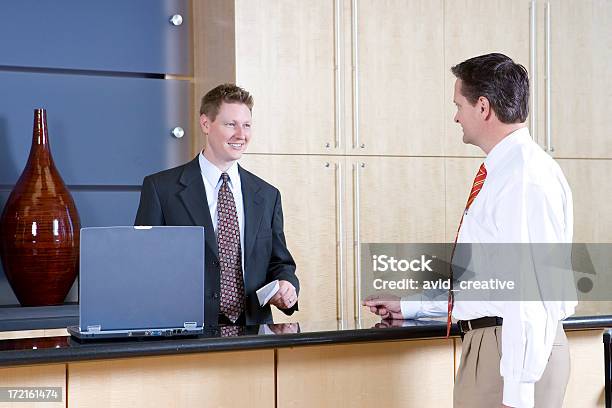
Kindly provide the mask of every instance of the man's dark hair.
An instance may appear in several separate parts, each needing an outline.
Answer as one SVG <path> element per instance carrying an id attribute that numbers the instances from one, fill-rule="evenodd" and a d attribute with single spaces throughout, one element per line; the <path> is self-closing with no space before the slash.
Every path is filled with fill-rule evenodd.
<path id="1" fill-rule="evenodd" d="M 451 68 L 453 74 L 462 81 L 461 92 L 471 104 L 475 105 L 479 97 L 486 97 L 495 113 L 500 121 L 507 124 L 525 122 L 529 112 L 529 84 L 528 73 L 523 65 L 515 63 L 511 58 L 499 53 L 492 53 L 471 58 Z"/>
<path id="2" fill-rule="evenodd" d="M 223 102 L 228 103 L 234 103 L 245 104 L 251 111 L 254 103 L 253 98 L 246 90 L 234 84 L 225 83 L 214 88 L 204 95 L 201 101 L 200 115 L 204 114 L 212 121 L 214 121 Z"/>

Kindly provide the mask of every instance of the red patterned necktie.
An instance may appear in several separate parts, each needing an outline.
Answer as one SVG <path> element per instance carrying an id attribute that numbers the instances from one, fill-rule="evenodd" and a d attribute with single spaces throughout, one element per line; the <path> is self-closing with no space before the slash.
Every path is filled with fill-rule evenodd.
<path id="1" fill-rule="evenodd" d="M 478 172 L 474 180 L 466 205 L 465 209 L 461 218 L 459 226 L 456 235 L 451 254 L 450 263 L 450 278 L 451 290 L 449 290 L 448 299 L 447 331 L 446 337 L 449 337 L 450 333 L 452 313 L 454 305 L 454 293 L 452 289 L 453 285 L 453 271 L 452 262 L 454 255 L 458 237 L 462 224 L 463 219 L 465 214 L 482 188 L 487 175 L 487 171 L 483 162 L 480 167 Z"/>
<path id="2" fill-rule="evenodd" d="M 220 283 L 221 292 L 220 311 L 234 323 L 244 311 L 245 296 L 241 260 L 241 249 L 239 225 L 236 207 L 233 195 L 228 184 L 229 176 L 226 172 L 221 174 L 222 184 L 218 193 L 217 210 L 218 215 L 217 236 L 221 276 Z"/>
<path id="3" fill-rule="evenodd" d="M 220 329 L 220 333 L 221 337 L 235 337 L 244 335 L 245 331 L 245 327 L 243 326 L 233 326 L 229 325 L 231 326 L 222 326 Z"/>

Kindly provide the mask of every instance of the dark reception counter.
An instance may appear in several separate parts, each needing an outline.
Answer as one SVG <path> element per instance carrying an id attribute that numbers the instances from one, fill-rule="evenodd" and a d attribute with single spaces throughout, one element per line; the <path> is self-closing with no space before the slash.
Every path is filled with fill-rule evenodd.
<path id="1" fill-rule="evenodd" d="M 370 320 L 290 323 L 242 327 L 236 336 L 223 336 L 221 329 L 210 329 L 206 336 L 187 338 L 79 342 L 57 329 L 49 331 L 53 336 L 35 338 L 37 332 L 30 332 L 28 338 L 13 330 L 40 329 L 44 327 L 44 318 L 27 315 L 24 319 L 8 316 L 6 310 L 0 322 L 0 335 L 11 335 L 0 341 L 0 387 L 51 389 L 60 390 L 61 399 L 46 403 L 45 407 L 148 407 L 155 406 L 284 407 L 373 407 L 448 407 L 452 406 L 452 388 L 461 353 L 461 341 L 456 325 L 452 328 L 451 338 L 445 338 L 445 321 L 431 320 L 380 322 L 367 315 Z M 604 373 L 602 335 L 604 327 L 612 327 L 612 316 L 581 316 L 568 318 L 564 323 L 570 344 L 572 371 L 564 406 L 603 406 Z M 48 320 L 48 329 L 75 320 L 71 311 L 67 317 L 56 316 Z"/>
<path id="2" fill-rule="evenodd" d="M 442 338 L 446 335 L 446 323 L 441 320 L 418 320 L 414 321 L 384 321 L 376 323 L 353 321 L 348 322 L 292 323 L 240 327 L 237 335 L 224 336 L 219 329 L 211 329 L 203 336 L 180 338 L 158 338 L 93 341 L 78 341 L 68 336 L 62 336 L 0 340 L 0 366 L 64 362 L 191 353 L 264 349 L 274 349 L 291 347 L 370 342 Z M 591 316 L 571 317 L 564 321 L 564 329 L 569 330 L 579 330 L 612 327 L 612 316 Z M 459 335 L 457 326 L 453 325 L 451 334 L 454 338 Z"/>

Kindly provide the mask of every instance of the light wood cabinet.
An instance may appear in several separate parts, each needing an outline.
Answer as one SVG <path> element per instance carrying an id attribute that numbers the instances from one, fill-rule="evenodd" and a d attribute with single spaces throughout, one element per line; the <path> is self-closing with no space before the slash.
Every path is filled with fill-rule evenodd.
<path id="1" fill-rule="evenodd" d="M 277 360 L 277 397 L 278 407 L 370 407 L 374 406 L 395 407 L 452 407 L 453 379 L 453 339 L 431 340 L 423 341 L 407 341 L 372 344 L 344 345 L 290 349 L 279 349 Z"/>
<path id="2" fill-rule="evenodd" d="M 445 209 L 444 186 L 444 158 L 410 157 L 365 157 L 351 159 L 353 171 L 360 173 L 353 180 L 353 189 L 357 189 L 354 199 L 359 201 L 353 208 L 359 207 L 359 213 L 355 222 L 359 224 L 359 236 L 355 238 L 362 243 L 393 243 L 444 242 Z"/>
<path id="3" fill-rule="evenodd" d="M 348 160 L 352 171 L 351 189 L 346 201 L 352 203 L 351 208 L 347 211 L 352 219 L 346 230 L 347 235 L 349 260 L 347 269 L 351 270 L 346 280 L 352 291 L 353 306 L 351 310 L 356 318 L 379 319 L 361 305 L 364 290 L 360 286 L 362 273 L 359 263 L 360 255 L 359 247 L 365 243 L 417 243 L 444 242 L 445 219 L 444 176 L 444 158 L 413 157 L 355 157 Z"/>
<path id="4" fill-rule="evenodd" d="M 349 154 L 438 156 L 443 154 L 443 139 L 445 118 L 443 101 L 444 95 L 444 36 L 442 0 L 416 0 L 412 1 L 398 0 L 357 0 L 355 9 L 357 26 L 353 32 L 353 50 L 356 54 L 356 80 L 353 84 L 354 123 L 359 133 L 354 135 Z"/>
<path id="5" fill-rule="evenodd" d="M 195 63 L 196 98 L 200 98 L 208 90 L 222 82 L 234 82 L 250 91 L 254 97 L 254 132 L 257 136 L 249 147 L 250 153 L 317 154 L 338 154 L 342 142 L 337 131 L 340 72 L 338 66 L 340 58 L 336 43 L 340 30 L 338 17 L 339 1 L 323 0 L 301 1 L 231 0 L 206 0 L 194 3 L 196 43 L 196 56 L 204 59 Z"/>
<path id="6" fill-rule="evenodd" d="M 244 351 L 135 358 L 111 360 L 77 362 L 68 364 L 69 381 L 68 396 L 69 406 L 83 408 L 92 407 L 177 407 L 200 406 L 229 407 L 247 406 L 252 407 L 273 407 L 275 399 L 275 371 L 274 350 L 260 350 L 256 351 Z"/>
<path id="7" fill-rule="evenodd" d="M 612 243 L 612 213 L 606 208 L 612 199 L 612 185 L 609 181 L 609 176 L 612 172 L 612 160 L 599 160 L 557 159 L 565 175 L 572 191 L 574 210 L 574 242 L 581 243 Z"/>
<path id="8" fill-rule="evenodd" d="M 344 309 L 343 301 L 347 298 L 346 289 L 344 282 L 345 266 L 342 237 L 343 207 L 344 178 L 345 168 L 344 158 L 320 156 L 288 155 L 244 155 L 241 165 L 277 187 L 281 191 L 284 217 L 284 226 L 288 247 L 297 263 L 297 273 L 301 286 L 299 306 L 300 310 L 290 317 L 285 316 L 273 307 L 275 322 L 288 321 L 308 321 L 312 322 L 340 318 Z"/>
<path id="9" fill-rule="evenodd" d="M 550 105 L 550 139 L 554 157 L 571 158 L 612 158 L 612 134 L 609 123 L 612 112 L 612 2 L 608 0 L 550 0 L 550 70 L 551 74 Z"/>
<path id="10" fill-rule="evenodd" d="M 356 249 L 361 242 L 453 242 L 471 184 L 484 155 L 479 148 L 463 144 L 460 126 L 452 122 L 455 112 L 451 66 L 483 53 L 502 52 L 527 68 L 532 78 L 532 97 L 536 103 L 528 122 L 538 143 L 546 147 L 545 127 L 547 103 L 551 107 L 553 155 L 564 158 L 607 158 L 612 152 L 612 142 L 604 124 L 612 105 L 612 78 L 609 73 L 611 41 L 610 26 L 612 3 L 608 0 L 550 0 L 552 101 L 546 100 L 545 1 L 469 0 L 330 0 L 269 2 L 262 0 L 207 0 L 193 3 L 195 18 L 195 86 L 198 97 L 219 82 L 235 81 L 255 94 L 254 136 L 243 164 L 278 187 L 283 195 L 287 240 L 298 265 L 302 286 L 299 312 L 290 318 L 274 313 L 278 321 L 317 320 L 333 317 L 353 318 L 361 312 Z M 610 170 L 608 161 L 561 161 L 575 196 L 575 242 L 610 241 L 612 219 L 601 209 L 609 199 L 604 176 Z"/>
<path id="11" fill-rule="evenodd" d="M 450 71 L 451 66 L 471 57 L 488 52 L 503 52 L 530 68 L 530 5 L 529 1 L 431 0 L 328 0 L 275 2 L 238 0 L 207 0 L 194 4 L 195 24 L 195 75 L 196 103 L 204 92 L 221 82 L 233 81 L 253 92 L 255 99 L 255 138 L 250 147 L 250 153 L 381 155 L 406 156 L 484 156 L 480 149 L 462 144 L 460 128 L 453 121 L 455 107 L 452 102 L 454 77 Z"/>
<path id="12" fill-rule="evenodd" d="M 0 387 L 14 387 L 18 388 L 31 387 L 38 387 L 42 388 L 57 387 L 61 389 L 61 401 L 53 401 L 29 402 L 24 404 L 25 401 L 5 402 L 0 402 L 0 407 L 21 407 L 26 406 L 36 408 L 41 407 L 58 408 L 67 406 L 67 386 L 66 364 L 51 364 L 49 365 L 38 365 L 18 367 L 6 367 L 0 368 Z"/>
<path id="13" fill-rule="evenodd" d="M 253 92 L 256 101 L 254 114 L 257 119 L 256 131 L 259 135 L 250 148 L 251 153 L 328 153 L 333 151 L 337 143 L 335 132 L 336 77 L 335 66 L 335 32 L 341 28 L 335 26 L 335 11 L 334 2 L 328 0 L 298 1 L 237 0 L 235 4 L 236 12 L 236 82 Z"/>
<path id="14" fill-rule="evenodd" d="M 566 332 L 568 340 L 570 352 L 570 364 L 571 368 L 569 381 L 566 390 L 563 407 L 565 408 L 580 407 L 605 407 L 604 381 L 605 377 L 604 368 L 604 357 L 602 341 L 602 329 L 594 329 L 596 330 L 572 331 Z"/>
<path id="15" fill-rule="evenodd" d="M 282 192 L 286 234 L 288 246 L 295 258 L 301 283 L 300 311 L 289 319 L 275 312 L 275 321 L 318 321 L 342 316 L 351 318 L 358 314 L 361 297 L 358 282 L 359 272 L 356 255 L 358 246 L 365 243 L 445 242 L 444 158 L 368 157 L 347 158 L 340 156 L 268 155 L 247 154 L 241 161 L 242 165 L 275 185 Z"/>

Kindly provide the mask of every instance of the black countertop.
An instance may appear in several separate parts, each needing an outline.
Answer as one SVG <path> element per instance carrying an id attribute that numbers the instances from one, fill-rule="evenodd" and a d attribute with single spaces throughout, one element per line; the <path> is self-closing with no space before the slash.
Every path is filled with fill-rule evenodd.
<path id="1" fill-rule="evenodd" d="M 41 329 L 64 328 L 79 324 L 79 307 L 77 303 L 69 303 L 57 306 L 29 307 L 22 307 L 18 305 L 12 305 L 0 306 L 0 332 L 5 331 L 35 330 Z"/>
<path id="2" fill-rule="evenodd" d="M 170 355 L 219 351 L 264 349 L 333 344 L 359 343 L 397 340 L 443 338 L 446 332 L 446 323 L 441 320 L 419 320 L 415 321 L 383 321 L 373 325 L 360 322 L 343 322 L 303 323 L 251 326 L 241 328 L 242 335 L 223 337 L 218 329 L 212 329 L 208 335 L 188 338 L 158 339 L 109 341 L 79 342 L 69 336 L 4 340 L 0 341 L 0 366 L 68 362 L 73 361 L 160 355 Z M 612 327 L 612 315 L 572 317 L 564 320 L 565 330 L 579 330 Z M 454 324 L 450 335 L 459 336 L 458 328 Z"/>

